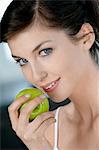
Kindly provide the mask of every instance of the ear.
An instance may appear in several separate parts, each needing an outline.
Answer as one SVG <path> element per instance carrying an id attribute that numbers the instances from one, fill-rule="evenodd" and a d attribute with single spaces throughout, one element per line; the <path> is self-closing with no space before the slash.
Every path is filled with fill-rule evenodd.
<path id="1" fill-rule="evenodd" d="M 78 34 L 78 36 L 79 34 L 78 39 L 80 38 L 81 40 L 80 43 L 81 41 L 83 45 L 85 50 L 89 50 L 92 46 L 95 40 L 95 34 L 92 26 L 88 23 L 84 23 L 81 28 Z"/>

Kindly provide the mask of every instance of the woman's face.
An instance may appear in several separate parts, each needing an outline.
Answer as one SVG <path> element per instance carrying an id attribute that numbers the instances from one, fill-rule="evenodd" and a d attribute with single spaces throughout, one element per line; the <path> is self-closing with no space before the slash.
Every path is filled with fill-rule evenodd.
<path id="1" fill-rule="evenodd" d="M 53 101 L 58 102 L 62 101 L 70 96 L 73 92 L 76 86 L 78 85 L 83 74 L 85 69 L 85 54 L 83 49 L 83 45 L 79 42 L 77 43 L 73 43 L 73 41 L 68 37 L 64 31 L 60 30 L 54 30 L 47 28 L 46 28 L 39 26 L 33 26 L 33 27 L 25 29 L 8 40 L 8 43 L 11 49 L 12 54 L 14 58 L 21 66 L 23 72 L 27 80 L 32 84 L 34 84 L 44 89 L 47 93 L 53 100 Z"/>

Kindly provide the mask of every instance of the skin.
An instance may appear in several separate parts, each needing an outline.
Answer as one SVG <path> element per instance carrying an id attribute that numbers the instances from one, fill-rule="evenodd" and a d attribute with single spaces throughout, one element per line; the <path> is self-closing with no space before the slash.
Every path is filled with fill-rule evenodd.
<path id="1" fill-rule="evenodd" d="M 35 85 L 41 87 L 59 78 L 60 78 L 58 87 L 52 92 L 47 94 L 56 102 L 60 102 L 69 97 L 72 102 L 68 105 L 61 107 L 59 114 L 59 137 L 58 146 L 60 150 L 66 150 L 66 148 L 72 150 L 78 150 L 82 149 L 91 150 L 91 149 L 98 150 L 99 146 L 98 142 L 99 140 L 99 103 L 99 91 L 98 93 L 99 85 L 99 69 L 92 59 L 89 53 L 89 50 L 94 42 L 95 38 L 95 34 L 93 33 L 93 29 L 91 25 L 87 23 L 88 24 L 83 24 L 79 32 L 76 36 L 77 38 L 87 35 L 77 41 L 73 41 L 63 30 L 51 29 L 38 24 L 33 25 L 18 33 L 7 41 L 12 53 L 14 56 L 18 56 L 27 60 L 27 62 L 21 67 L 24 74 L 26 78 L 30 83 Z M 39 97 L 34 101 L 30 102 L 22 111 L 19 117 L 17 111 L 21 104 L 29 99 L 24 96 L 18 101 L 14 101 L 8 108 L 13 130 L 16 132 L 16 133 L 29 149 L 35 150 L 36 149 L 41 150 L 45 149 L 52 150 L 54 143 L 54 119 L 55 111 L 45 113 L 36 118 L 33 122 L 29 123 L 28 121 L 28 117 L 30 113 L 43 99 Z M 41 50 L 47 48 L 52 48 L 53 50 L 48 55 L 43 51 L 42 53 Z M 48 41 L 42 45 L 39 49 L 33 50 L 36 46 L 45 41 Z M 19 59 L 14 57 L 16 60 Z"/>

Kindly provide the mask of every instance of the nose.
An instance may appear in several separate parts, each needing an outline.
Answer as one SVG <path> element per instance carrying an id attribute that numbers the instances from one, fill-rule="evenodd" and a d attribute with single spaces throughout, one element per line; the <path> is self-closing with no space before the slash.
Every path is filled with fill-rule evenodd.
<path id="1" fill-rule="evenodd" d="M 42 70 L 40 78 L 40 82 L 44 81 L 47 77 L 48 75 L 48 73 L 43 71 Z"/>
<path id="2" fill-rule="evenodd" d="M 34 68 L 33 64 L 31 67 L 32 75 L 33 82 L 36 84 L 40 84 L 39 83 L 44 81 L 47 77 L 48 75 L 47 71 L 43 70 L 44 67 L 41 67 L 40 65 L 40 67 L 36 65 Z"/>

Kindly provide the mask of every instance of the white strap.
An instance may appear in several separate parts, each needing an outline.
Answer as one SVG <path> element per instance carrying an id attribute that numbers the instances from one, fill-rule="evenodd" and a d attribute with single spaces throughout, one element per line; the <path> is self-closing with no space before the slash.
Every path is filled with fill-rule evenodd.
<path id="1" fill-rule="evenodd" d="M 56 109 L 55 117 L 55 121 L 56 119 L 55 125 L 54 138 L 54 150 L 58 150 L 58 123 L 59 117 L 58 116 L 60 108 L 59 106 L 57 110 Z"/>
<path id="2" fill-rule="evenodd" d="M 7 8 L 13 0 L 0 0 L 0 23 L 1 21 L 3 16 Z"/>

